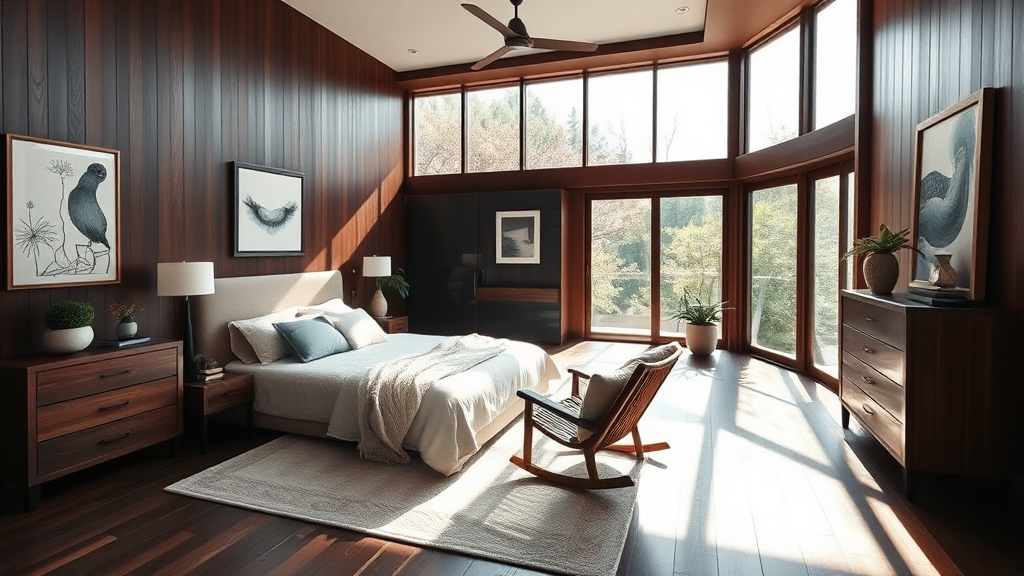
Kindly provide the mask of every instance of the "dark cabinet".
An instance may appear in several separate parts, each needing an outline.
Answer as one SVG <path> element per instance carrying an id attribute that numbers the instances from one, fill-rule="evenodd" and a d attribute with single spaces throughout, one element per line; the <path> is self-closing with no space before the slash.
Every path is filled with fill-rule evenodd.
<path id="1" fill-rule="evenodd" d="M 562 269 L 561 190 L 528 191 L 412 196 L 407 199 L 408 242 L 408 277 L 412 288 L 407 303 L 410 332 L 449 335 L 475 332 L 497 337 L 506 337 L 529 341 L 559 343 L 562 338 L 560 289 Z M 533 232 L 539 237 L 540 262 L 535 264 L 497 264 L 497 213 L 502 212 L 536 210 L 540 212 L 539 229 Z"/>

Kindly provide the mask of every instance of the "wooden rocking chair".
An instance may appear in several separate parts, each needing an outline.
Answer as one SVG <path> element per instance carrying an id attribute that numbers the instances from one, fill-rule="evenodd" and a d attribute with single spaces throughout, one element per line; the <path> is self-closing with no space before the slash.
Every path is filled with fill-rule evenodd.
<path id="1" fill-rule="evenodd" d="M 678 343 L 673 342 L 674 351 L 666 359 L 652 363 L 638 363 L 631 376 L 606 413 L 597 422 L 580 418 L 581 399 L 579 391 L 580 379 L 588 379 L 593 375 L 576 369 L 568 369 L 573 376 L 571 397 L 557 402 L 530 390 L 520 390 L 516 394 L 525 400 L 523 457 L 513 456 L 510 462 L 542 479 L 576 488 L 597 489 L 627 487 L 635 484 L 629 476 L 599 478 L 595 457 L 597 452 L 604 449 L 633 453 L 641 461 L 645 452 L 668 449 L 669 445 L 665 442 L 645 445 L 641 441 L 637 424 L 683 351 Z M 532 464 L 532 431 L 534 427 L 560 444 L 583 452 L 589 479 L 556 473 Z M 633 445 L 614 445 L 628 434 L 632 435 Z M 591 431 L 591 435 L 585 439 L 580 439 L 579 428 Z"/>

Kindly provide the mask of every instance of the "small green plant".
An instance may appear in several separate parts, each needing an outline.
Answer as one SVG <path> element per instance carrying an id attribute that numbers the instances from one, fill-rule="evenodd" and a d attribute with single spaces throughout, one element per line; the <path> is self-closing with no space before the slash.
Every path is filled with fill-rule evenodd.
<path id="1" fill-rule="evenodd" d="M 404 270 L 399 268 L 397 273 L 390 276 L 376 278 L 376 286 L 379 291 L 385 288 L 395 290 L 404 300 L 408 295 L 409 284 L 404 277 Z"/>
<path id="2" fill-rule="evenodd" d="M 884 223 L 879 226 L 879 232 L 877 236 L 854 239 L 853 247 L 842 256 L 841 260 L 858 255 L 884 253 L 893 253 L 901 249 L 910 249 L 923 256 L 922 252 L 911 244 L 908 238 L 909 228 L 893 234 Z"/>
<path id="3" fill-rule="evenodd" d="M 723 311 L 733 309 L 725 305 L 729 302 L 702 303 L 698 297 L 689 294 L 688 290 L 684 289 L 684 294 L 670 318 L 679 321 L 685 321 L 689 324 L 706 326 L 711 325 L 715 325 L 721 321 L 721 315 Z"/>
<path id="4" fill-rule="evenodd" d="M 72 329 L 91 325 L 95 315 L 93 306 L 87 302 L 72 300 L 63 300 L 55 303 L 46 310 L 44 320 L 46 327 L 52 330 Z"/>
<path id="5" fill-rule="evenodd" d="M 121 303 L 117 302 L 114 302 L 108 305 L 107 310 L 116 320 L 126 322 L 131 322 L 135 320 L 135 315 L 144 311 L 145 311 L 145 308 L 136 304 L 128 302 Z"/>

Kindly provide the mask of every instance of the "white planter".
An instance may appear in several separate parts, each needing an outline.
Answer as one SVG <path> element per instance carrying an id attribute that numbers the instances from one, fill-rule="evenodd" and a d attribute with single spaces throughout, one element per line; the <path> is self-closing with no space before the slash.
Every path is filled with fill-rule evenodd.
<path id="1" fill-rule="evenodd" d="M 718 338 L 718 325 L 696 325 L 687 323 L 685 330 L 685 335 L 686 345 L 694 355 L 706 355 L 710 354 L 716 349 Z"/>
<path id="2" fill-rule="evenodd" d="M 91 326 L 84 326 L 84 327 L 60 330 L 45 330 L 43 336 L 44 346 L 49 350 L 56 353 L 71 353 L 81 351 L 90 345 L 94 337 L 94 333 Z"/>

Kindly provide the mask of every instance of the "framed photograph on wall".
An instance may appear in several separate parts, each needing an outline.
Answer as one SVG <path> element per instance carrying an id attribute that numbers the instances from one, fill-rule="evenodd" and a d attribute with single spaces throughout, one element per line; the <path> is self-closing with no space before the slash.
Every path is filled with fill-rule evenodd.
<path id="1" fill-rule="evenodd" d="M 914 179 L 914 209 L 911 231 L 914 245 L 925 255 L 914 254 L 913 286 L 928 286 L 932 268 L 942 254 L 947 254 L 957 277 L 956 288 L 966 291 L 968 299 L 980 302 L 984 301 L 986 255 L 988 224 L 993 98 L 994 88 L 984 88 L 918 125 L 917 130 Z"/>
<path id="2" fill-rule="evenodd" d="M 528 210 L 524 211 L 496 211 L 496 264 L 540 264 L 540 210 Z"/>
<path id="3" fill-rule="evenodd" d="M 235 238 L 234 257 L 263 256 L 304 256 L 303 222 L 303 194 L 304 174 L 297 172 L 245 163 L 233 161 L 235 190 L 234 204 L 235 220 Z"/>
<path id="4" fill-rule="evenodd" d="M 119 151 L 37 138 L 9 134 L 6 138 L 7 156 L 7 290 L 49 287 L 112 284 L 120 282 L 119 171 Z"/>

